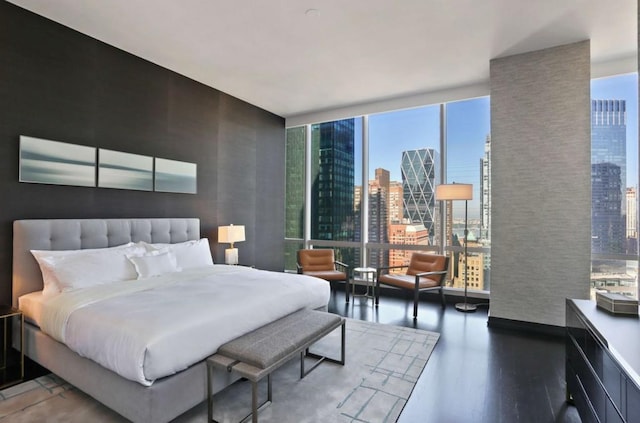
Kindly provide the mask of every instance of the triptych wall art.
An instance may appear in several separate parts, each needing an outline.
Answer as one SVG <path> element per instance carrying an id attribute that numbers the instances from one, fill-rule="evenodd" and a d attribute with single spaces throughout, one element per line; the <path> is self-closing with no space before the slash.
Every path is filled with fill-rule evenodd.
<path id="1" fill-rule="evenodd" d="M 197 194 L 197 164 L 98 148 L 42 139 L 26 136 L 20 136 L 20 148 L 19 181 L 21 182 L 122 189 Z"/>

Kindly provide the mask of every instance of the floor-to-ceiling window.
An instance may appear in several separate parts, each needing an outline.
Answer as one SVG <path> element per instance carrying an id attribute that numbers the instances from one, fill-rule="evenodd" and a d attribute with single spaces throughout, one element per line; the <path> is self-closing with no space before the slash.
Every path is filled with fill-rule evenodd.
<path id="1" fill-rule="evenodd" d="M 452 288 L 463 288 L 465 273 L 470 291 L 490 291 L 491 199 L 491 148 L 489 96 L 446 103 L 292 128 L 287 130 L 287 269 L 295 269 L 294 251 L 303 246 L 336 248 L 338 256 L 353 266 L 367 265 L 377 267 L 406 263 L 414 249 L 429 250 L 450 254 L 453 259 L 448 284 Z M 638 75 L 634 73 L 592 80 L 592 164 L 591 168 L 592 204 L 592 293 L 597 289 L 620 293 L 637 298 L 638 250 Z M 438 183 L 469 183 L 473 185 L 473 199 L 468 204 L 468 240 L 464 236 L 464 202 L 455 201 L 445 207 L 435 200 L 433 190 Z M 304 182 L 305 147 L 310 165 L 310 180 L 306 181 L 310 197 L 308 211 L 304 206 Z M 306 234 L 304 227 L 306 212 L 311 223 Z M 468 256 L 464 256 L 465 242 Z"/>
<path id="2" fill-rule="evenodd" d="M 440 105 L 433 105 L 417 108 L 370 115 L 368 121 L 368 187 L 369 223 L 368 265 L 375 267 L 408 265 L 413 249 L 439 251 L 439 246 L 437 205 L 434 196 L 435 186 L 440 183 L 441 165 L 440 128 Z"/>
<path id="3" fill-rule="evenodd" d="M 637 73 L 606 78 L 594 79 L 591 86 L 591 128 L 592 134 L 591 161 L 592 211 L 591 243 L 592 257 L 591 280 L 592 296 L 598 290 L 618 293 L 635 298 L 638 297 L 637 277 L 638 273 L 638 222 L 637 218 L 638 196 L 638 84 Z"/>
<path id="4" fill-rule="evenodd" d="M 474 99 L 448 103 L 446 105 L 446 183 L 467 183 L 473 185 L 473 199 L 467 202 L 467 219 L 468 237 L 464 236 L 465 222 L 465 205 L 463 201 L 452 202 L 451 210 L 445 210 L 445 219 L 450 219 L 445 236 L 447 251 L 452 256 L 451 285 L 456 288 L 463 288 L 466 282 L 469 290 L 490 290 L 491 188 L 491 146 L 490 123 L 490 100 L 488 96 Z M 466 247 L 467 253 L 466 258 L 464 252 Z"/>
<path id="5" fill-rule="evenodd" d="M 318 248 L 334 247 L 338 259 L 352 265 L 377 267 L 407 265 L 414 250 L 424 250 L 454 255 L 447 287 L 463 288 L 463 273 L 468 267 L 467 280 L 470 290 L 488 290 L 490 190 L 489 109 L 489 97 L 479 99 L 427 106 L 360 117 L 290 128 L 287 133 L 287 198 L 293 195 L 295 206 L 287 205 L 287 270 L 295 269 L 294 251 L 303 245 Z M 435 199 L 435 187 L 445 181 L 472 183 L 476 193 L 470 205 L 469 224 L 471 229 L 469 239 L 464 239 L 464 203 L 456 204 L 452 214 L 442 214 L 443 205 Z M 299 194 L 305 160 L 309 169 L 306 179 L 309 209 L 307 213 Z M 451 219 L 454 237 L 447 240 L 441 219 Z M 468 241 L 468 261 L 463 261 L 462 246 Z M 306 232 L 304 226 L 305 217 L 310 222 Z M 305 157 L 300 142 L 308 148 Z M 480 212 L 481 207 L 485 210 L 484 221 Z"/>

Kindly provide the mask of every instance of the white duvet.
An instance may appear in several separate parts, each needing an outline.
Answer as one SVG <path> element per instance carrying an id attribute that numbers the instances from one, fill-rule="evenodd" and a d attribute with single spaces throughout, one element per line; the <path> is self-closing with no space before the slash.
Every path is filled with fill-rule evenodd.
<path id="1" fill-rule="evenodd" d="M 330 292 L 329 284 L 324 280 L 302 275 L 263 271 L 239 266 L 215 265 L 211 267 L 189 270 L 146 279 L 117 282 L 60 294 L 43 302 L 41 329 L 79 354 L 94 361 L 126 378 L 148 386 L 156 379 L 178 372 L 214 353 L 220 345 L 254 329 L 302 308 L 319 308 L 327 305 Z"/>

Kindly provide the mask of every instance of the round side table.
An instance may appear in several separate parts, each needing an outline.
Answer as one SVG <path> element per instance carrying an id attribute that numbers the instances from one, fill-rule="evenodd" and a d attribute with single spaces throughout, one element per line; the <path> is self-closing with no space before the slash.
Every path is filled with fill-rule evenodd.
<path id="1" fill-rule="evenodd" d="M 364 297 L 368 300 L 369 298 L 374 299 L 375 297 L 375 285 L 377 270 L 376 268 L 368 267 L 357 267 L 353 269 L 354 274 L 352 286 L 352 297 Z M 366 290 L 364 294 L 355 294 L 355 280 L 366 282 Z M 356 277 L 356 274 L 359 274 L 359 277 Z"/>

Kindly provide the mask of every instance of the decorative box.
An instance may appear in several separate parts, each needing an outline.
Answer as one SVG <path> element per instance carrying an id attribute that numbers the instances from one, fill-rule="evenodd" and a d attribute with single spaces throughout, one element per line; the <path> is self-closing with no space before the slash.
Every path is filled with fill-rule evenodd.
<path id="1" fill-rule="evenodd" d="M 596 301 L 597 307 L 617 315 L 633 315 L 638 317 L 638 301 L 623 295 L 614 293 L 600 292 L 596 292 Z"/>

